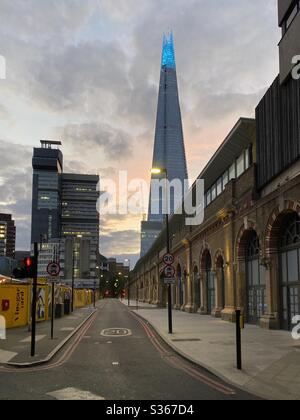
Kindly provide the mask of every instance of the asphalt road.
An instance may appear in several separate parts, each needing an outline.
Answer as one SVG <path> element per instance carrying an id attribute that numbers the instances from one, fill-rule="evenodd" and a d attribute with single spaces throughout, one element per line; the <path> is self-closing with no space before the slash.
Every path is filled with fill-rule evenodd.
<path id="1" fill-rule="evenodd" d="M 163 343 L 151 329 L 125 306 L 115 299 L 102 302 L 96 315 L 57 358 L 50 365 L 37 368 L 30 371 L 0 371 L 0 399 L 21 400 L 102 398 L 108 400 L 237 400 L 254 399 L 254 397 L 237 389 L 221 381 L 203 370 L 184 360 Z M 111 327 L 113 331 L 103 332 Z M 131 335 L 121 335 L 125 333 Z"/>

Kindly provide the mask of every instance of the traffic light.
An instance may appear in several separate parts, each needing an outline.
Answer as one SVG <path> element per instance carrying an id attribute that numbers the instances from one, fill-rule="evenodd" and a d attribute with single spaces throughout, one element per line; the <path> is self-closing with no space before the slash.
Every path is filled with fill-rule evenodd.
<path id="1" fill-rule="evenodd" d="M 22 266 L 13 270 L 13 274 L 16 279 L 19 279 L 32 278 L 36 277 L 37 271 L 37 266 L 36 261 L 34 257 L 28 257 L 23 260 L 22 265 Z"/>
<path id="2" fill-rule="evenodd" d="M 37 273 L 35 272 L 37 271 L 36 262 L 34 257 L 26 257 L 24 263 L 27 274 L 28 279 L 29 278 L 33 278 L 35 277 Z"/>

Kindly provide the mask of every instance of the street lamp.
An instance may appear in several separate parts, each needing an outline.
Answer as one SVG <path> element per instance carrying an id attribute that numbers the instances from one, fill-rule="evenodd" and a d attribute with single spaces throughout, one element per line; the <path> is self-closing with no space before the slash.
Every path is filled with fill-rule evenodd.
<path id="1" fill-rule="evenodd" d="M 128 292 L 127 290 L 128 296 L 128 307 L 130 307 L 130 275 L 131 261 L 130 259 L 126 259 L 124 260 L 127 264 L 128 263 L 129 270 L 128 281 Z"/>
<path id="2" fill-rule="evenodd" d="M 152 168 L 151 173 L 153 175 L 164 175 L 165 177 L 165 208 L 166 212 L 165 216 L 166 230 L 166 247 L 168 255 L 170 252 L 170 244 L 169 225 L 169 221 L 168 208 L 169 210 L 168 201 L 169 197 L 168 196 L 168 187 L 167 183 L 168 179 L 167 169 L 165 168 Z M 172 308 L 172 290 L 170 282 L 168 285 L 168 316 L 169 330 L 169 334 L 173 334 Z"/>
<path id="3" fill-rule="evenodd" d="M 75 254 L 77 242 L 77 239 L 81 239 L 82 237 L 82 235 L 77 235 L 74 239 L 72 246 L 72 284 L 72 304 L 71 308 L 73 313 L 74 311 L 74 298 L 75 280 Z M 78 263 L 78 259 L 77 257 L 77 261 Z"/>

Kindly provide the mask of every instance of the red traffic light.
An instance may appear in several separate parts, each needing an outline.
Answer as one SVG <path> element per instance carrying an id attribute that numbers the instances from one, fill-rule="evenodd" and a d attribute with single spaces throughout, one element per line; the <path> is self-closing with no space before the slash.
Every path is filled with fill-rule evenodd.
<path id="1" fill-rule="evenodd" d="M 24 263 L 25 267 L 28 268 L 32 267 L 34 263 L 34 259 L 30 257 L 26 257 L 28 258 L 25 258 Z"/>

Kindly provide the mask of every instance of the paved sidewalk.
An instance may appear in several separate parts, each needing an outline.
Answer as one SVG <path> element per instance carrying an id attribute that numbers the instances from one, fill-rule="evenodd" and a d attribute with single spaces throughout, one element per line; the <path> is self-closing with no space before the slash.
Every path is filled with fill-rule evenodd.
<path id="1" fill-rule="evenodd" d="M 55 319 L 54 324 L 54 338 L 52 341 L 50 336 L 51 332 L 51 322 L 49 321 L 37 323 L 36 332 L 36 355 L 34 358 L 30 357 L 31 334 L 27 327 L 12 329 L 7 330 L 7 335 L 6 340 L 0 340 L 0 364 L 13 363 L 27 363 L 38 362 L 43 360 L 73 332 L 94 312 L 94 306 L 89 306 L 89 307 L 78 309 L 72 314 L 59 319 Z"/>
<path id="2" fill-rule="evenodd" d="M 167 309 L 154 309 L 152 304 L 139 303 L 139 310 L 135 309 L 136 301 L 131 301 L 132 310 L 149 322 L 165 340 L 176 350 L 186 357 L 204 367 L 229 382 L 259 396 L 270 399 L 300 400 L 300 340 L 294 341 L 289 332 L 264 330 L 255 326 L 247 325 L 242 334 L 243 346 L 243 371 L 239 372 L 236 368 L 235 325 L 209 316 L 203 316 L 196 314 L 190 314 L 179 311 L 173 311 L 174 333 L 171 337 L 168 333 Z"/>

